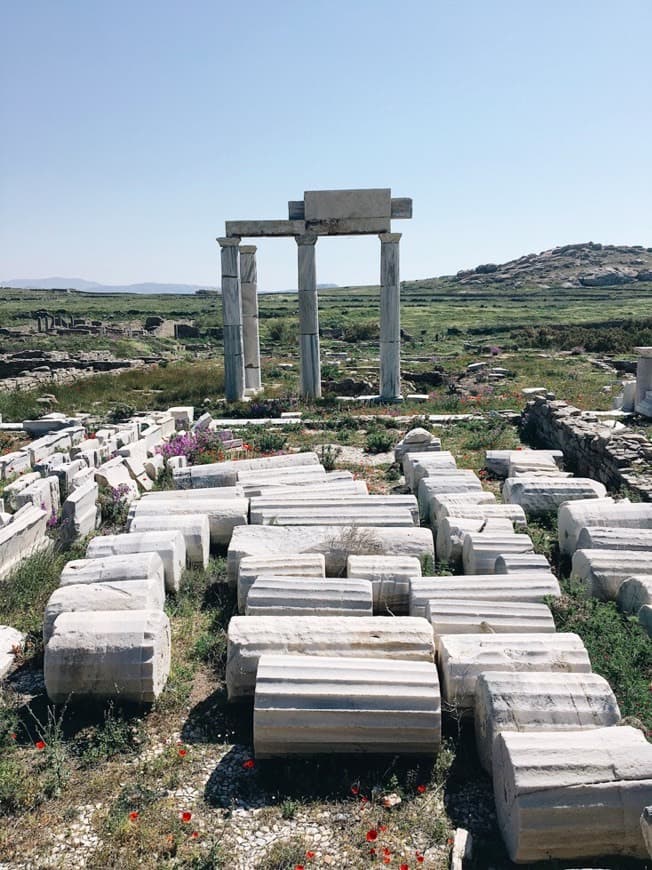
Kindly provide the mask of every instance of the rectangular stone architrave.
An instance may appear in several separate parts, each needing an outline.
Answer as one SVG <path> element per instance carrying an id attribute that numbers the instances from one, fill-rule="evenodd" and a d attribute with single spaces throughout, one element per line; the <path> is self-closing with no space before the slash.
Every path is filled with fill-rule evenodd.
<path id="1" fill-rule="evenodd" d="M 391 218 L 391 190 L 387 188 L 372 189 L 318 190 L 304 192 L 305 221 L 319 221 L 337 219 L 348 219 Z"/>

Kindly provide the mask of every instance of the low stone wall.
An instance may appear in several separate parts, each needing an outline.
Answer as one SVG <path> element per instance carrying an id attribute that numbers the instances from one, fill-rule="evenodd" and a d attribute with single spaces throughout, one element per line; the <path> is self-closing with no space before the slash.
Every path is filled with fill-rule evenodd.
<path id="1" fill-rule="evenodd" d="M 614 491 L 625 487 L 647 501 L 652 501 L 652 442 L 641 434 L 627 430 L 615 431 L 590 412 L 584 412 L 562 401 L 548 401 L 540 396 L 527 404 L 522 416 L 520 425 L 523 438 L 533 446 L 561 449 L 564 454 L 565 466 L 579 476 L 589 477 L 600 481 Z"/>

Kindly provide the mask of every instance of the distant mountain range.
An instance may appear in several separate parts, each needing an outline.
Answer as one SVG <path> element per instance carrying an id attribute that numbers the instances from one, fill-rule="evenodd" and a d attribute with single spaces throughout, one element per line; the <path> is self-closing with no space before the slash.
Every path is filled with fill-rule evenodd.
<path id="1" fill-rule="evenodd" d="M 126 285 L 106 285 L 78 278 L 71 278 L 57 276 L 39 279 L 13 279 L 5 281 L 0 281 L 0 287 L 15 289 L 29 289 L 44 290 L 67 289 L 91 293 L 130 293 L 153 294 L 192 294 L 199 290 L 216 291 L 220 288 L 213 286 L 190 284 L 172 284 L 149 282 Z M 267 290 L 259 289 L 260 293 L 275 292 L 296 292 L 296 290 Z M 335 288 L 337 284 L 318 284 L 318 288 L 322 289 Z"/>

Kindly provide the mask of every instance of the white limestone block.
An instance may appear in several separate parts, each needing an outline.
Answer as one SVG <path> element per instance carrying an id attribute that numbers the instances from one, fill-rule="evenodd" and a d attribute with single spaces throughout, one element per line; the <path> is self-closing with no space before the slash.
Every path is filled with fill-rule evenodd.
<path id="1" fill-rule="evenodd" d="M 252 557 L 245 557 L 240 560 L 237 577 L 237 596 L 239 613 L 244 613 L 249 591 L 257 577 L 263 575 L 271 575 L 320 578 L 325 578 L 325 559 L 323 554 L 290 554 L 282 556 Z"/>
<path id="2" fill-rule="evenodd" d="M 0 456 L 0 480 L 6 480 L 17 474 L 27 472 L 31 467 L 29 455 L 25 449 L 20 451 L 14 451 Z"/>
<path id="3" fill-rule="evenodd" d="M 361 579 L 337 578 L 323 578 L 269 575 L 260 575 L 255 580 L 248 593 L 245 613 L 251 616 L 334 616 L 350 617 L 373 616 L 371 582 Z"/>
<path id="4" fill-rule="evenodd" d="M 188 462 L 186 457 L 182 455 L 175 456 L 170 456 L 166 458 L 165 463 L 168 468 L 174 471 L 188 467 Z"/>
<path id="5" fill-rule="evenodd" d="M 547 574 L 538 571 L 499 575 L 470 575 L 417 577 L 410 580 L 410 616 L 424 617 L 429 600 L 446 601 L 450 599 L 483 602 L 489 601 L 502 602 L 545 603 L 544 599 L 548 596 L 560 597 L 561 593 L 558 581 L 552 573 Z"/>
<path id="6" fill-rule="evenodd" d="M 482 483 L 473 471 L 460 469 L 448 474 L 422 478 L 417 489 L 417 499 L 422 520 L 426 523 L 430 523 L 430 513 L 432 497 L 439 494 L 452 494 L 477 493 L 482 492 Z"/>
<path id="7" fill-rule="evenodd" d="M 228 499 L 244 499 L 244 493 L 243 488 L 239 485 L 216 488 L 198 488 L 191 490 L 161 490 L 148 493 L 141 499 L 141 503 L 165 502 L 172 499 L 176 502 L 187 501 L 194 501 L 198 499 L 205 499 L 213 501 L 222 501 Z"/>
<path id="8" fill-rule="evenodd" d="M 138 488 L 136 483 L 132 478 L 124 462 L 122 457 L 117 457 L 106 462 L 95 469 L 95 479 L 98 484 L 114 489 L 119 490 L 123 493 L 122 497 L 125 501 L 130 502 L 138 498 L 139 494 Z"/>
<path id="9" fill-rule="evenodd" d="M 643 551 L 608 550 L 604 549 L 592 550 L 577 550 L 572 557 L 572 574 L 581 580 L 588 594 L 601 600 L 616 600 L 621 584 L 629 577 L 635 575 L 652 575 L 652 565 L 649 554 Z"/>
<path id="10" fill-rule="evenodd" d="M 63 587 L 75 584 L 89 584 L 106 582 L 156 579 L 164 591 L 164 572 L 162 560 L 157 553 L 147 552 L 124 555 L 107 556 L 100 558 L 88 558 L 68 561 L 61 572 L 59 586 Z"/>
<path id="11" fill-rule="evenodd" d="M 40 507 L 47 512 L 49 516 L 58 514 L 60 506 L 59 478 L 55 476 L 50 476 L 45 478 L 41 478 L 31 483 L 20 491 L 15 494 L 14 499 L 17 509 L 27 504 L 32 504 L 36 507 Z"/>
<path id="12" fill-rule="evenodd" d="M 510 477 L 505 480 L 502 491 L 504 502 L 522 505 L 527 516 L 537 516 L 556 511 L 562 503 L 572 500 L 602 498 L 606 496 L 606 488 L 603 484 L 589 478 L 559 478 L 552 477 L 540 478 L 518 477 L 514 478 Z"/>
<path id="13" fill-rule="evenodd" d="M 159 575 L 147 579 L 83 583 L 61 586 L 52 593 L 46 606 L 43 627 L 43 640 L 46 645 L 52 635 L 55 619 L 63 612 L 121 611 L 128 610 L 163 610 L 165 601 L 165 591 Z"/>
<path id="14" fill-rule="evenodd" d="M 98 523 L 99 512 L 97 504 L 100 489 L 93 479 L 89 479 L 87 482 L 73 489 L 63 504 L 61 515 L 61 539 L 68 543 L 84 537 L 96 530 Z"/>
<path id="15" fill-rule="evenodd" d="M 132 610 L 125 611 L 63 612 L 56 618 L 52 634 L 45 649 L 44 664 L 44 676 L 47 693 L 52 703 L 63 703 L 87 697 L 102 700 L 109 699 L 151 704 L 162 693 L 170 670 L 170 625 L 167 615 L 160 610 Z"/>
<path id="16" fill-rule="evenodd" d="M 401 464 L 404 457 L 407 453 L 424 452 L 441 452 L 441 439 L 434 436 L 422 427 L 417 427 L 407 432 L 405 436 L 394 446 L 394 460 L 396 464 Z"/>
<path id="17" fill-rule="evenodd" d="M 577 540 L 577 549 L 640 550 L 652 552 L 652 529 L 596 527 L 585 527 L 580 530 Z"/>
<path id="18" fill-rule="evenodd" d="M 462 547 L 462 560 L 465 574 L 488 574 L 495 573 L 495 563 L 498 556 L 508 553 L 534 553 L 533 543 L 529 536 L 524 534 L 510 534 L 492 531 L 482 532 L 465 532 Z"/>
<path id="19" fill-rule="evenodd" d="M 274 483 L 270 482 L 260 483 L 256 482 L 240 484 L 246 497 L 251 498 L 262 496 L 291 496 L 299 494 L 306 497 L 343 496 L 368 495 L 368 489 L 365 480 L 354 480 L 350 473 L 346 472 L 350 477 L 327 477 L 321 481 L 303 480 L 299 481 L 293 480 L 291 484 L 279 478 Z"/>
<path id="20" fill-rule="evenodd" d="M 419 525 L 419 510 L 416 498 L 412 495 L 368 495 L 339 497 L 335 496 L 307 497 L 298 492 L 294 495 L 269 495 L 250 498 L 250 518 L 252 524 L 263 522 L 266 517 L 273 516 L 275 511 L 288 513 L 315 510 L 315 512 L 357 512 L 357 516 L 363 515 L 366 519 L 371 512 L 375 511 L 391 513 L 391 509 L 398 508 L 409 510 L 414 525 Z"/>
<path id="21" fill-rule="evenodd" d="M 270 654 L 261 656 L 258 666 L 254 705 L 254 748 L 257 759 L 277 756 L 346 753 L 379 753 L 433 755 L 438 751 L 441 741 L 441 710 L 437 672 L 434 664 L 424 661 L 393 661 L 379 658 L 320 657 Z"/>
<path id="22" fill-rule="evenodd" d="M 563 476 L 553 457 L 547 456 L 533 456 L 531 451 L 521 451 L 516 456 L 512 455 L 509 462 L 507 476 L 509 478 L 514 478 L 520 475 L 529 475 L 533 474 L 556 477 Z"/>
<path id="23" fill-rule="evenodd" d="M 236 485 L 239 472 L 250 470 L 262 470 L 276 468 L 290 468 L 298 466 L 316 466 L 320 464 L 316 453 L 312 452 L 289 454 L 246 460 L 228 461 L 203 465 L 191 466 L 188 475 L 180 475 L 180 482 L 187 479 L 186 488 L 197 488 L 213 486 L 232 486 Z M 175 475 L 175 483 L 177 479 Z"/>
<path id="24" fill-rule="evenodd" d="M 596 674 L 590 673 L 487 672 L 479 675 L 476 685 L 475 704 L 475 735 L 479 758 L 484 769 L 491 773 L 493 746 L 497 734 L 504 731 L 535 732 L 546 731 L 563 732 L 618 725 L 622 717 L 614 694 L 606 679 Z"/>
<path id="25" fill-rule="evenodd" d="M 290 485 L 302 486 L 311 483 L 316 485 L 327 481 L 327 472 L 322 464 L 316 465 L 300 465 L 287 467 L 259 468 L 250 469 L 246 468 L 237 471 L 237 481 L 240 486 L 255 484 L 264 485 L 272 484 L 285 486 Z M 352 477 L 351 471 L 347 474 Z"/>
<path id="26" fill-rule="evenodd" d="M 496 737 L 493 754 L 494 791 L 498 821 L 510 858 L 518 863 L 598 857 L 606 855 L 618 855 L 644 858 L 648 855 L 640 825 L 640 816 L 644 807 L 652 802 L 652 747 L 640 730 L 628 726 L 562 732 L 528 732 L 503 731 Z"/>
<path id="27" fill-rule="evenodd" d="M 467 532 L 473 532 L 509 534 L 514 534 L 513 523 L 507 518 L 467 518 L 455 516 L 444 516 L 437 525 L 436 542 L 436 550 L 437 560 L 450 566 L 460 564 L 462 560 L 462 551 L 464 536 Z"/>
<path id="28" fill-rule="evenodd" d="M 163 564 L 165 588 L 167 592 L 176 593 L 180 589 L 182 573 L 186 565 L 186 547 L 184 537 L 180 531 L 163 530 L 147 532 L 100 536 L 93 538 L 88 545 L 86 556 L 93 559 L 140 553 L 155 553 L 160 557 Z"/>
<path id="29" fill-rule="evenodd" d="M 131 505 L 129 512 L 129 521 L 148 516 L 206 516 L 209 522 L 210 542 L 215 547 L 228 545 L 234 528 L 239 525 L 247 525 L 248 509 L 249 503 L 247 499 L 230 497 L 225 499 L 219 498 L 219 491 L 215 490 L 215 498 L 203 498 L 194 499 L 185 497 L 177 498 L 175 492 L 171 492 L 168 499 L 144 497 L 138 502 Z"/>
<path id="30" fill-rule="evenodd" d="M 473 712 L 477 677 L 482 673 L 520 671 L 579 673 L 591 673 L 591 663 L 583 643 L 578 634 L 557 633 L 493 634 L 461 634 L 441 635 L 438 639 L 438 655 L 443 701 L 463 714 Z"/>
<path id="31" fill-rule="evenodd" d="M 443 493 L 435 493 L 431 494 L 426 512 L 424 517 L 435 531 L 439 521 L 439 515 L 444 506 L 455 508 L 459 507 L 463 508 L 474 507 L 480 505 L 485 505 L 496 504 L 496 496 L 490 491 L 473 491 L 469 492 Z M 428 481 L 428 477 L 423 480 Z"/>
<path id="32" fill-rule="evenodd" d="M 422 573 L 421 563 L 419 558 L 387 555 L 382 557 L 372 556 L 350 555 L 347 560 L 347 577 L 364 579 L 371 582 L 372 588 L 374 613 L 388 613 L 396 615 L 407 615 L 409 610 L 410 577 L 420 577 Z"/>
<path id="33" fill-rule="evenodd" d="M 432 623 L 436 644 L 439 636 L 451 634 L 514 634 L 555 632 L 555 627 L 551 612 L 547 605 L 540 603 L 516 602 L 472 601 L 465 599 L 457 599 L 438 598 L 427 601 L 425 616 Z"/>
<path id="34" fill-rule="evenodd" d="M 456 469 L 456 461 L 453 455 L 448 451 L 427 453 L 407 453 L 403 461 L 403 468 L 406 484 L 413 493 L 417 492 L 420 481 L 425 477 L 436 476 L 444 472 Z"/>
<path id="35" fill-rule="evenodd" d="M 540 571 L 546 573 L 551 572 L 551 567 L 547 558 L 543 554 L 529 553 L 508 553 L 497 557 L 495 564 L 495 574 L 504 574 L 519 573 L 525 571 Z"/>
<path id="36" fill-rule="evenodd" d="M 0 680 L 4 679 L 13 667 L 15 663 L 15 651 L 22 649 L 25 638 L 25 634 L 9 626 L 4 625 L 0 625 Z"/>
<path id="37" fill-rule="evenodd" d="M 353 526 L 363 516 L 366 527 L 379 526 L 383 528 L 396 527 L 414 527 L 415 523 L 409 510 L 401 507 L 393 508 L 380 505 L 365 510 L 360 507 L 306 508 L 270 508 L 252 513 L 252 525 L 297 526 L 330 526 Z"/>
<path id="38" fill-rule="evenodd" d="M 515 526 L 524 528 L 527 523 L 524 511 L 519 505 L 499 504 L 479 504 L 475 505 L 451 504 L 445 502 L 435 509 L 433 503 L 433 511 L 435 519 L 432 524 L 435 529 L 444 517 L 472 519 L 482 518 L 487 519 L 507 519 Z"/>
<path id="39" fill-rule="evenodd" d="M 280 554 L 323 553 L 326 560 L 326 573 L 330 576 L 340 576 L 344 574 L 348 555 L 389 555 L 412 556 L 420 559 L 427 556 L 434 560 L 434 548 L 431 530 L 416 527 L 394 528 L 370 527 L 354 525 L 341 527 L 315 526 L 249 526 L 235 527 L 228 551 L 227 564 L 229 579 L 233 582 L 236 578 L 240 559 L 246 556 L 276 556 Z"/>
<path id="40" fill-rule="evenodd" d="M 129 524 L 129 533 L 159 531 L 167 531 L 172 534 L 178 531 L 182 534 L 186 549 L 186 556 L 188 567 L 195 565 L 205 568 L 208 566 L 210 551 L 210 533 L 209 518 L 204 514 L 176 514 L 172 515 L 149 515 L 134 517 Z"/>
<path id="41" fill-rule="evenodd" d="M 133 456 L 124 456 L 123 461 L 131 477 L 138 485 L 140 492 L 150 492 L 154 484 L 145 470 L 144 462 L 140 459 Z"/>
<path id="42" fill-rule="evenodd" d="M 40 508 L 29 504 L 20 509 L 13 517 L 12 521 L 0 529 L 0 579 L 6 577 L 19 563 L 23 559 L 48 546 L 50 542 L 45 533 L 48 514 Z"/>
<path id="43" fill-rule="evenodd" d="M 563 462 L 563 451 L 555 450 L 486 450 L 485 467 L 494 475 L 499 478 L 505 478 L 509 476 L 509 465 L 511 458 L 535 461 L 539 458 L 546 457 L 551 457 L 559 468 Z"/>
<path id="44" fill-rule="evenodd" d="M 180 428 L 188 428 L 194 421 L 194 406 L 176 406 L 168 409 L 168 413 L 173 417 L 176 425 Z"/>
<path id="45" fill-rule="evenodd" d="M 645 605 L 652 604 L 652 574 L 644 575 L 645 574 L 630 576 L 623 581 L 618 591 L 617 600 L 618 608 L 625 613 L 629 613 L 636 614 Z"/>
<path id="46" fill-rule="evenodd" d="M 17 495 L 32 484 L 41 480 L 41 476 L 39 472 L 36 471 L 23 474 L 15 480 L 5 486 L 3 490 L 3 495 L 6 501 L 7 507 L 14 511 L 18 509 L 21 505 L 16 500 Z M 35 506 L 41 507 L 40 503 Z"/>
<path id="47" fill-rule="evenodd" d="M 597 527 L 643 529 L 652 529 L 652 504 L 642 503 L 616 502 L 608 496 L 607 498 L 576 501 L 564 504 L 558 510 L 559 543 L 561 552 L 570 555 L 577 549 L 577 540 L 582 529 L 586 527 Z"/>
<path id="48" fill-rule="evenodd" d="M 229 700 L 253 697 L 259 657 L 266 654 L 294 654 L 312 656 L 396 659 L 400 660 L 434 662 L 432 626 L 424 619 L 414 619 L 410 617 L 361 617 L 354 619 L 335 617 L 291 617 L 235 616 L 229 622 L 226 678 Z"/>

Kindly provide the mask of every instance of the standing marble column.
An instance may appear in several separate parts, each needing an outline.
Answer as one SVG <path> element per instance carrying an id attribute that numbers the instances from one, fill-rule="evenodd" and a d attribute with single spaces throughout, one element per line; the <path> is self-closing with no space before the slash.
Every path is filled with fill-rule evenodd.
<path id="1" fill-rule="evenodd" d="M 304 399 L 317 398 L 321 397 L 321 380 L 318 305 L 316 282 L 315 248 L 317 235 L 306 234 L 295 237 L 298 247 L 298 299 L 300 330 L 301 386 L 301 394 Z"/>
<path id="2" fill-rule="evenodd" d="M 242 316 L 245 382 L 245 389 L 260 390 L 261 384 L 258 305 L 257 294 L 257 276 L 256 253 L 257 247 L 254 245 L 240 246 L 240 269 L 242 304 Z"/>
<path id="3" fill-rule="evenodd" d="M 652 347 L 636 347 L 634 350 L 638 353 L 636 387 L 635 409 L 637 413 L 647 417 L 652 417 Z"/>
<path id="4" fill-rule="evenodd" d="M 242 401 L 244 397 L 244 364 L 242 318 L 242 306 L 239 265 L 239 250 L 240 238 L 217 238 L 221 248 L 223 329 L 224 333 L 224 362 L 225 396 L 227 401 Z"/>
<path id="5" fill-rule="evenodd" d="M 401 399 L 400 350 L 400 292 L 399 269 L 399 249 L 400 233 L 383 233 L 379 235 L 381 243 L 381 280 L 380 303 L 380 398 L 384 401 L 395 401 Z"/>

